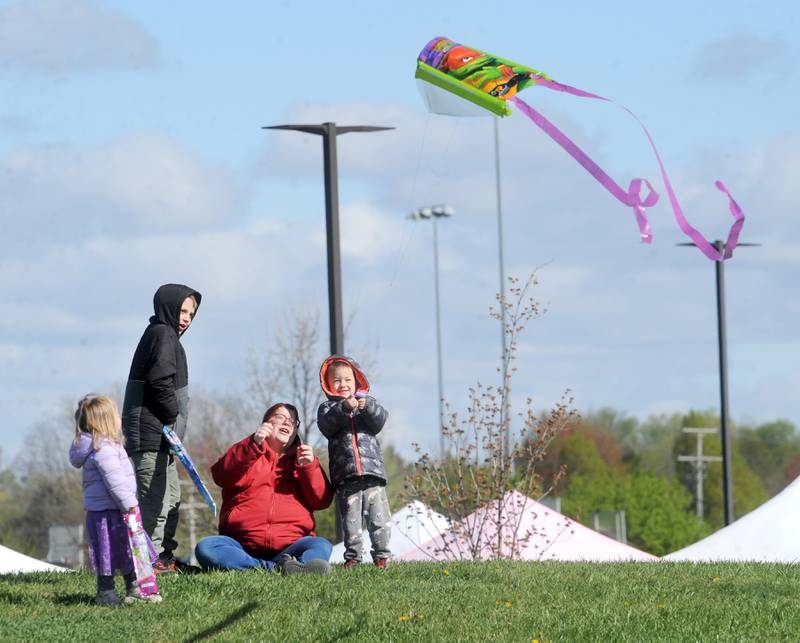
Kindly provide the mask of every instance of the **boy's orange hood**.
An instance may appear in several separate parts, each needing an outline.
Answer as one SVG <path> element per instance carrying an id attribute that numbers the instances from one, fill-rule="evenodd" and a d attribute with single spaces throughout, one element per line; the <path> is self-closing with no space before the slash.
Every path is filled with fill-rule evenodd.
<path id="1" fill-rule="evenodd" d="M 354 374 L 356 386 L 356 393 L 369 393 L 369 382 L 357 363 L 349 357 L 341 355 L 332 355 L 325 359 L 320 369 L 320 382 L 323 391 L 329 399 L 341 397 L 330 390 L 327 380 L 327 374 L 330 367 L 334 362 L 346 362 L 352 369 Z"/>

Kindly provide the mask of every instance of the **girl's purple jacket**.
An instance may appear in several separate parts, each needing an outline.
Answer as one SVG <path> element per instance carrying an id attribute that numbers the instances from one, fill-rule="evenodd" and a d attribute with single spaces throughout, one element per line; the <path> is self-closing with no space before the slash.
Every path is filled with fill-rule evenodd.
<path id="1" fill-rule="evenodd" d="M 83 482 L 84 508 L 88 511 L 120 510 L 124 512 L 138 505 L 136 481 L 133 469 L 123 446 L 104 439 L 100 441 L 97 450 L 92 447 L 92 435 L 81 432 L 77 442 L 73 442 L 69 451 L 71 465 L 77 468 L 83 468 Z"/>

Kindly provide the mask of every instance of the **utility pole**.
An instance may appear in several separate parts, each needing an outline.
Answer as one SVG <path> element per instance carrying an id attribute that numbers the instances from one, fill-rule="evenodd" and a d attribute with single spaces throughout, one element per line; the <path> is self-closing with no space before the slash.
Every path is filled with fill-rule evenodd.
<path id="1" fill-rule="evenodd" d="M 686 427 L 681 430 L 688 434 L 694 433 L 696 436 L 696 454 L 693 456 L 678 456 L 678 461 L 691 463 L 695 473 L 696 491 L 696 513 L 699 518 L 703 518 L 704 512 L 703 499 L 703 483 L 705 475 L 705 464 L 712 462 L 719 462 L 724 460 L 721 456 L 707 456 L 703 454 L 703 436 L 707 434 L 715 434 L 719 430 L 715 428 L 692 428 Z"/>

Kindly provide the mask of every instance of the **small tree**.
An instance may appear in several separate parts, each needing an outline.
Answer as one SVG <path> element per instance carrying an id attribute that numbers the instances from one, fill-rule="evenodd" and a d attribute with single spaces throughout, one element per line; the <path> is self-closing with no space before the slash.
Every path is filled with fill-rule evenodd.
<path id="1" fill-rule="evenodd" d="M 441 428 L 449 454 L 441 462 L 415 445 L 418 458 L 406 480 L 407 498 L 418 500 L 447 519 L 449 530 L 439 534 L 434 554 L 452 559 L 519 558 L 528 546 L 537 547 L 537 557 L 543 557 L 560 534 L 544 534 L 542 530 L 523 523 L 532 497 L 540 498 L 550 492 L 564 473 L 561 469 L 549 480 L 543 480 L 536 470 L 553 438 L 577 420 L 577 413 L 571 407 L 572 400 L 567 391 L 560 402 L 544 414 L 534 414 L 532 399 L 528 397 L 523 410 L 517 414 L 521 425 L 515 437 L 509 431 L 511 381 L 517 369 L 513 366 L 518 348 L 519 336 L 529 322 L 540 317 L 544 311 L 529 293 L 538 284 L 534 273 L 523 283 L 514 278 L 509 279 L 511 302 L 497 294 L 498 305 L 505 310 L 507 350 L 497 371 L 501 381 L 499 387 L 478 385 L 469 390 L 469 407 L 466 419 L 459 420 L 457 413 L 450 413 L 447 425 Z M 490 315 L 499 321 L 503 318 L 502 312 L 491 308 Z M 566 520 L 558 529 L 559 533 L 570 528 Z"/>
<path id="2" fill-rule="evenodd" d="M 275 329 L 267 347 L 263 354 L 254 349 L 249 359 L 249 386 L 254 413 L 260 418 L 264 410 L 277 401 L 286 401 L 296 406 L 301 422 L 299 433 L 301 440 L 316 449 L 326 445 L 326 441 L 316 428 L 317 409 L 326 398 L 320 386 L 319 373 L 322 362 L 327 355 L 320 340 L 320 312 L 315 309 L 307 312 L 290 311 L 279 328 Z M 362 346 L 358 361 L 368 372 L 372 372 L 374 364 L 371 356 L 377 351 L 377 347 Z M 346 339 L 353 319 L 353 314 L 347 319 L 344 330 Z"/>
<path id="3" fill-rule="evenodd" d="M 287 401 L 297 407 L 301 422 L 299 434 L 302 441 L 317 448 L 322 440 L 319 434 L 312 436 L 316 423 L 317 408 L 324 398 L 319 382 L 319 367 L 324 357 L 319 338 L 319 313 L 315 310 L 307 313 L 289 312 L 282 327 L 275 330 L 270 346 L 261 359 L 254 350 L 250 360 L 250 390 L 260 413 L 277 401 Z"/>

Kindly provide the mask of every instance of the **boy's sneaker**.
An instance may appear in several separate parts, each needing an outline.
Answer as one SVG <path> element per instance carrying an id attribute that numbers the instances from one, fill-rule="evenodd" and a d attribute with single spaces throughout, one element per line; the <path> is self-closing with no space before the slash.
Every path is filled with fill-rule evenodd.
<path id="1" fill-rule="evenodd" d="M 163 574 L 180 573 L 179 569 L 177 568 L 174 560 L 166 560 L 159 558 L 153 565 L 153 570 L 156 575 Z"/>
<path id="2" fill-rule="evenodd" d="M 359 562 L 361 561 L 354 559 L 349 559 L 345 561 L 343 565 L 343 569 L 350 569 L 355 566 L 361 563 Z"/>
<path id="3" fill-rule="evenodd" d="M 153 594 L 145 596 L 142 595 L 138 587 L 132 587 L 126 591 L 126 595 L 123 601 L 126 605 L 130 605 L 141 602 L 148 603 L 160 603 L 163 599 L 160 593 Z"/>
<path id="4" fill-rule="evenodd" d="M 374 561 L 374 565 L 378 568 L 381 569 L 385 569 L 387 566 L 388 562 L 386 558 L 379 558 Z"/>
<path id="5" fill-rule="evenodd" d="M 122 601 L 114 589 L 98 591 L 95 598 L 95 604 L 100 606 L 113 607 L 117 607 L 121 605 Z"/>

